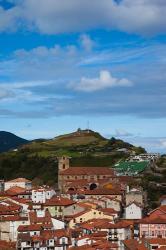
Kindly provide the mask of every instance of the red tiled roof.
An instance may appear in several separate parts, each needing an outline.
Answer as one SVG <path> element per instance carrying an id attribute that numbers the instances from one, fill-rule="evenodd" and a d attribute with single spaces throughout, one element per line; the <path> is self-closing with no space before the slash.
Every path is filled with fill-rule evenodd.
<path id="1" fill-rule="evenodd" d="M 110 224 L 109 227 L 111 229 L 125 228 L 129 227 L 133 225 L 133 221 L 123 220 L 119 221 L 118 222 L 114 224 Z"/>
<path id="2" fill-rule="evenodd" d="M 41 225 L 37 224 L 33 224 L 29 225 L 20 225 L 18 228 L 18 232 L 22 232 L 35 231 L 41 231 L 42 227 Z"/>
<path id="3" fill-rule="evenodd" d="M 118 214 L 118 212 L 112 208 L 103 208 L 99 210 L 101 211 L 108 214 Z"/>
<path id="4" fill-rule="evenodd" d="M 146 238 L 145 241 L 146 241 L 150 244 L 158 244 L 163 246 L 164 244 L 166 248 L 166 238 Z"/>
<path id="5" fill-rule="evenodd" d="M 94 250 L 96 249 L 88 244 L 86 244 L 86 245 L 74 247 L 71 247 L 70 250 Z"/>
<path id="6" fill-rule="evenodd" d="M 27 204 L 28 205 L 31 201 L 31 199 L 26 199 L 22 198 L 12 197 L 11 199 L 21 204 Z"/>
<path id="7" fill-rule="evenodd" d="M 14 196 L 20 194 L 25 193 L 25 190 L 27 189 L 20 187 L 15 186 L 10 188 L 6 191 L 5 191 L 7 195 L 12 196 Z"/>
<path id="8" fill-rule="evenodd" d="M 135 239 L 126 239 L 128 240 L 124 240 L 123 242 L 125 246 L 125 248 L 126 246 L 128 250 L 147 250 L 149 249 L 145 247 L 143 243 L 138 241 Z"/>
<path id="9" fill-rule="evenodd" d="M 82 192 L 83 194 L 88 195 L 121 195 L 123 194 L 121 190 L 117 189 L 113 189 L 99 188 L 95 188 L 97 189 L 90 190 L 86 190 Z"/>
<path id="10" fill-rule="evenodd" d="M 2 240 L 0 240 L 0 249 L 3 250 L 15 250 L 16 248 L 16 243 L 14 242 L 9 242 Z"/>
<path id="11" fill-rule="evenodd" d="M 1 217 L 1 221 L 28 221 L 28 218 L 26 217 L 21 217 L 17 215 L 12 215 L 14 216 L 9 216 Z"/>
<path id="12" fill-rule="evenodd" d="M 114 170 L 108 167 L 69 167 L 68 169 L 61 171 L 60 175 L 73 175 L 71 176 L 76 175 L 107 175 L 114 176 Z"/>
<path id="13" fill-rule="evenodd" d="M 66 216 L 66 218 L 70 218 L 71 219 L 79 217 L 82 215 L 86 214 L 86 213 L 91 211 L 91 209 L 85 209 L 85 210 L 78 213 L 70 216 Z"/>
<path id="14" fill-rule="evenodd" d="M 158 208 L 159 209 L 163 212 L 166 213 L 166 205 L 163 205 Z"/>
<path id="15" fill-rule="evenodd" d="M 30 223 L 33 224 L 41 224 L 43 227 L 50 228 L 53 226 L 50 213 L 48 212 L 50 211 L 45 211 L 45 213 L 44 217 L 41 217 L 37 216 L 37 213 L 33 211 L 30 211 L 29 214 Z"/>
<path id="16" fill-rule="evenodd" d="M 58 238 L 65 237 L 69 237 L 70 233 L 71 232 L 65 229 L 59 229 L 57 230 L 45 230 L 41 232 L 41 236 L 45 239 L 47 240 L 48 239 L 56 237 Z"/>
<path id="17" fill-rule="evenodd" d="M 13 205 L 4 205 L 0 204 L 0 215 L 11 215 L 18 214 L 20 212 L 21 208 L 21 206 L 15 204 Z"/>
<path id="18" fill-rule="evenodd" d="M 74 204 L 75 204 L 75 202 L 67 198 L 59 197 L 54 197 L 46 201 L 44 205 L 47 206 L 68 206 Z"/>
<path id="19" fill-rule="evenodd" d="M 161 205 L 163 206 L 160 206 L 150 212 L 149 215 L 150 215 L 156 211 L 156 210 L 160 210 L 161 211 L 165 214 L 166 214 L 166 205 Z"/>
<path id="20" fill-rule="evenodd" d="M 105 229 L 109 228 L 109 225 L 112 224 L 112 220 L 108 219 L 94 219 L 90 220 L 86 222 L 81 224 L 80 227 L 83 228 L 90 230 L 93 230 L 94 228 L 101 229 Z"/>
<path id="21" fill-rule="evenodd" d="M 140 222 L 138 223 L 143 224 L 166 224 L 166 216 L 158 216 L 154 218 L 147 217 L 138 221 Z"/>

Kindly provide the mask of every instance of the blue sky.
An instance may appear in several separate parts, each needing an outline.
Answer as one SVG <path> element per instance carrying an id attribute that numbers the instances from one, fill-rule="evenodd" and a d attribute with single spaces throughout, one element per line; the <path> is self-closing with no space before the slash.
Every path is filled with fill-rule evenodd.
<path id="1" fill-rule="evenodd" d="M 28 139 L 41 138 L 48 138 L 75 130 L 79 127 L 86 128 L 88 121 L 91 129 L 101 132 L 106 137 L 114 136 L 138 145 L 144 146 L 148 151 L 166 153 L 166 134 L 165 130 L 166 120 L 166 19 L 166 0 L 123 0 L 119 1 L 109 0 L 95 0 L 91 1 L 85 0 L 12 0 L 4 1 L 0 0 L 0 130 L 9 131 Z"/>

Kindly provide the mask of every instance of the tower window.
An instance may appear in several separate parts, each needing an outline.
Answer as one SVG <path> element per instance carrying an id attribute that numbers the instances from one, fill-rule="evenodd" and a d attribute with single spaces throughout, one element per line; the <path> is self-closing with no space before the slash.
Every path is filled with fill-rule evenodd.
<path id="1" fill-rule="evenodd" d="M 63 164 L 63 169 L 65 169 L 65 164 Z"/>

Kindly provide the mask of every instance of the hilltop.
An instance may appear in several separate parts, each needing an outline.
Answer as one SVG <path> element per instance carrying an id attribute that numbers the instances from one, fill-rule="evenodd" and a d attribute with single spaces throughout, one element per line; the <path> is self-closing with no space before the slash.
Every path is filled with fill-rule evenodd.
<path id="1" fill-rule="evenodd" d="M 13 134 L 9 132 L 4 131 L 0 131 L 0 153 L 3 152 L 17 148 L 22 145 L 25 144 L 27 144 L 29 141 L 19 137 L 14 134 Z"/>
<path id="2" fill-rule="evenodd" d="M 72 133 L 61 135 L 48 140 L 35 140 L 27 145 L 24 145 L 21 149 L 22 151 L 31 153 L 36 155 L 46 157 L 51 156 L 55 156 L 67 155 L 71 156 L 76 157 L 89 154 L 92 155 L 99 155 L 112 154 L 113 151 L 124 148 L 130 151 L 134 151 L 137 153 L 145 152 L 144 148 L 134 146 L 128 143 L 118 139 L 113 138 L 109 139 L 105 138 L 97 132 L 90 130 L 83 130 L 79 129 Z"/>
<path id="3" fill-rule="evenodd" d="M 42 139 L 38 139 L 30 142 L 19 147 L 17 151 L 11 151 L 0 154 L 0 178 L 10 179 L 12 178 L 16 178 L 20 176 L 37 181 L 42 182 L 49 184 L 55 184 L 57 177 L 57 157 L 64 155 L 70 156 L 72 157 L 71 162 L 71 166 L 87 166 L 91 167 L 95 166 L 102 167 L 107 166 L 111 166 L 117 162 L 122 159 L 126 159 L 131 152 L 135 151 L 137 153 L 141 153 L 146 151 L 143 148 L 134 146 L 128 143 L 118 139 L 113 138 L 107 139 L 98 133 L 91 130 L 82 130 L 78 129 L 78 130 L 72 133 L 67 134 L 58 136 L 48 140 Z"/>

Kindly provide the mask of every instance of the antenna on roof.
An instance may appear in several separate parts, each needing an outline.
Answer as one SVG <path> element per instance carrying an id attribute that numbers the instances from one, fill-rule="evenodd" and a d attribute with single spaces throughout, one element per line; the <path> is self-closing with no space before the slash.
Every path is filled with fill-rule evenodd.
<path id="1" fill-rule="evenodd" d="M 87 122 L 87 129 L 89 133 L 89 119 Z"/>

